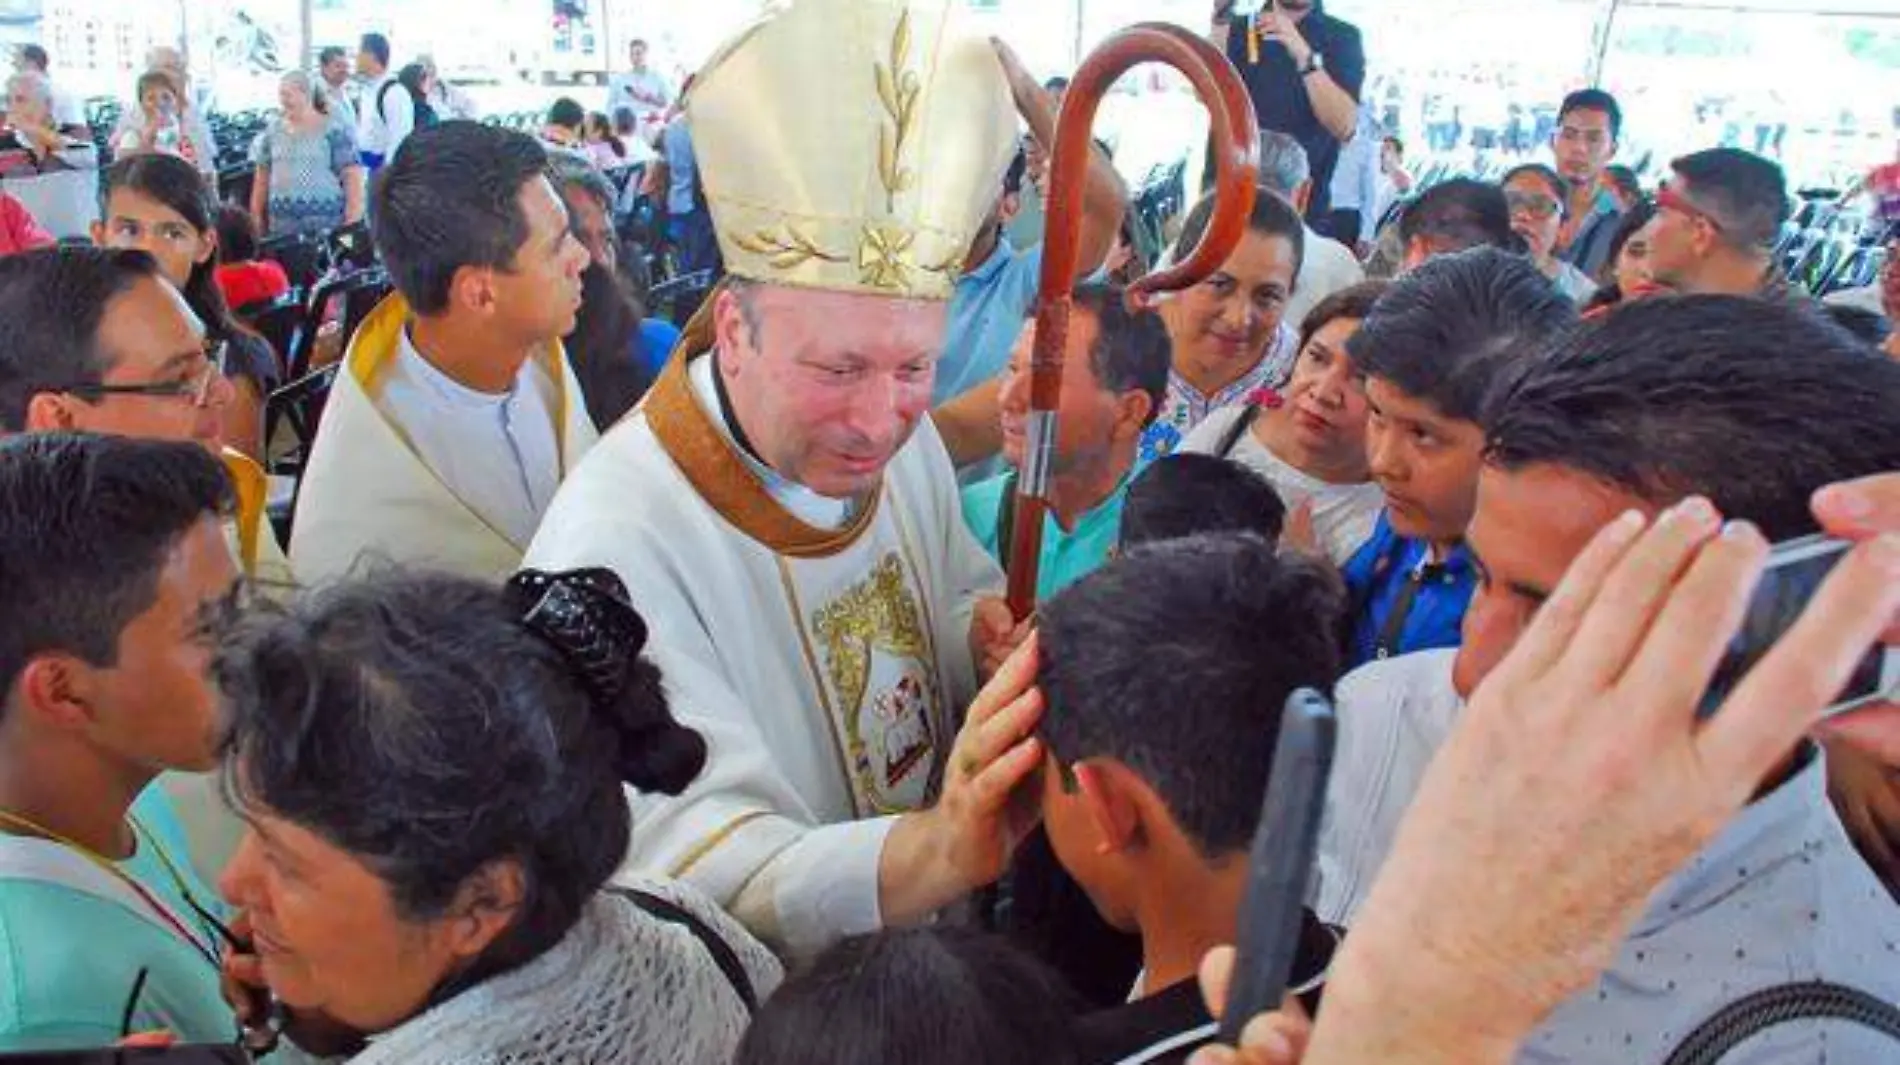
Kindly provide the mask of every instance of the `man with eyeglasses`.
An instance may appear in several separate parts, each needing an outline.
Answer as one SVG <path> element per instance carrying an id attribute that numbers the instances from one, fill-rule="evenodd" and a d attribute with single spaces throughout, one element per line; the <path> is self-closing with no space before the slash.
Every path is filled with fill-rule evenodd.
<path id="1" fill-rule="evenodd" d="M 1309 219 L 1325 219 L 1331 211 L 1331 183 L 1342 148 L 1355 134 L 1366 63 L 1360 32 L 1354 25 L 1326 14 L 1321 0 L 1216 0 L 1210 41 L 1224 50 L 1246 83 L 1261 128 L 1290 134 L 1299 140 L 1310 161 L 1313 192 L 1305 213 Z"/>
<path id="2" fill-rule="evenodd" d="M 1775 263 L 1771 249 L 1788 214 L 1786 182 L 1779 165 L 1740 149 L 1716 148 L 1684 156 L 1672 162 L 1672 179 L 1657 197 L 1658 210 L 1651 239 L 1652 269 L 1657 282 L 1683 293 L 1757 295 L 1775 300 L 1801 297 Z"/>
<path id="3" fill-rule="evenodd" d="M 1558 172 L 1568 185 L 1564 222 L 1557 236 L 1557 256 L 1589 277 L 1596 277 L 1607 259 L 1624 211 L 1604 185 L 1603 174 L 1617 153 L 1623 120 L 1620 105 L 1612 95 L 1598 88 L 1572 92 L 1561 104 L 1557 129 L 1552 136 L 1551 146 Z"/>
<path id="4" fill-rule="evenodd" d="M 239 500 L 228 526 L 227 537 L 245 575 L 268 591 L 294 588 L 295 578 L 266 516 L 267 484 L 262 469 L 243 455 L 221 448 L 221 425 L 236 392 L 225 374 L 225 343 L 208 341 L 203 325 L 145 252 L 66 246 L 0 259 L 0 435 L 53 430 L 83 431 L 147 439 L 196 442 L 223 459 Z"/>

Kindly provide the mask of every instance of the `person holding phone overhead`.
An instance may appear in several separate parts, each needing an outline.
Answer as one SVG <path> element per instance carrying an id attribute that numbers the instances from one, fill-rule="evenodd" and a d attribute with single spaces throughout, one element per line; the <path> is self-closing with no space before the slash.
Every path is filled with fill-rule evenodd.
<path id="1" fill-rule="evenodd" d="M 1249 0 L 1216 0 L 1210 41 L 1224 49 L 1247 85 L 1261 128 L 1287 133 L 1298 139 L 1310 159 L 1313 191 L 1305 213 L 1309 219 L 1324 219 L 1330 212 L 1330 187 L 1342 146 L 1352 139 L 1357 127 L 1359 99 L 1367 63 L 1358 27 L 1325 13 L 1322 0 Z M 1251 5 L 1259 8 L 1255 15 L 1241 14 Z"/>

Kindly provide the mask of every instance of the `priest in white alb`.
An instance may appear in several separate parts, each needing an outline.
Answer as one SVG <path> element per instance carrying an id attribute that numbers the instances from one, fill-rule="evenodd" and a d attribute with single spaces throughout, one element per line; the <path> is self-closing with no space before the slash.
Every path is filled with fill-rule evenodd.
<path id="1" fill-rule="evenodd" d="M 565 205 L 546 177 L 546 151 L 525 135 L 468 122 L 448 122 L 414 134 L 377 180 L 372 224 L 376 243 L 397 290 L 357 329 L 324 410 L 295 512 L 290 555 L 298 578 L 307 585 L 335 579 L 367 564 L 390 561 L 498 580 L 515 571 L 562 479 L 597 438 L 580 390 L 559 341 L 574 325 L 588 252 L 570 233 Z"/>
<path id="2" fill-rule="evenodd" d="M 957 30 L 951 0 L 795 0 L 742 34 L 707 62 L 685 103 L 701 175 L 731 279 L 706 303 L 643 405 L 608 434 L 562 488 L 527 555 L 527 565 L 555 569 L 605 565 L 620 574 L 646 621 L 679 716 L 706 734 L 712 754 L 703 776 L 679 799 L 635 798 L 631 867 L 691 880 L 792 956 L 808 955 L 838 938 L 936 913 L 998 876 L 1009 852 L 1008 796 L 1035 768 L 1033 651 L 1003 661 L 1026 634 L 999 600 L 1003 575 L 963 527 L 953 469 L 927 413 L 953 285 L 1017 143 L 1016 113 L 994 46 Z M 1002 668 L 979 697 L 978 678 Z"/>

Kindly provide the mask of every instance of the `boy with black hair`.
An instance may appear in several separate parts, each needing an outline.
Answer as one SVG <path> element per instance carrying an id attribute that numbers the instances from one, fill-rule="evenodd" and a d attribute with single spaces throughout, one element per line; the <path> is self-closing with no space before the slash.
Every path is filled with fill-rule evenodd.
<path id="1" fill-rule="evenodd" d="M 1398 220 L 1404 270 L 1413 270 L 1433 258 L 1483 246 L 1515 252 L 1524 250 L 1523 241 L 1512 231 L 1509 206 L 1500 186 L 1468 178 L 1455 178 L 1434 185 L 1405 207 Z"/>
<path id="2" fill-rule="evenodd" d="M 1056 598 L 1042 610 L 1039 684 L 1047 702 L 1040 731 L 1048 753 L 1043 772 L 1042 815 L 1054 852 L 1112 925 L 1141 934 L 1143 971 L 1129 1004 L 1083 1017 L 1076 1027 L 1082 1063 L 1179 1062 L 1212 1038 L 1213 1028 L 1194 979 L 1200 960 L 1213 946 L 1234 941 L 1247 879 L 1249 846 L 1257 829 L 1284 702 L 1297 688 L 1331 689 L 1339 657 L 1332 634 L 1342 603 L 1337 583 L 1324 564 L 1275 549 L 1255 536 L 1228 534 L 1158 543 L 1115 561 Z M 1322 979 L 1337 936 L 1307 915 L 1291 982 L 1296 992 L 1311 992 Z"/>
<path id="3" fill-rule="evenodd" d="M 449 122 L 421 131 L 375 182 L 372 234 L 399 295 L 384 302 L 354 335 L 310 455 L 292 533 L 291 560 L 306 583 L 342 576 L 368 554 L 478 577 L 501 578 L 516 569 L 556 489 L 597 437 L 559 339 L 574 329 L 589 252 L 571 233 L 565 203 L 547 178 L 547 153 L 526 135 L 468 122 Z"/>
<path id="4" fill-rule="evenodd" d="M 1505 371 L 1527 359 L 1576 320 L 1576 309 L 1524 258 L 1487 247 L 1433 260 L 1394 282 L 1347 344 L 1349 352 L 1367 379 L 1369 470 L 1386 494 L 1387 505 L 1370 539 L 1342 569 L 1352 593 L 1348 665 L 1458 644 L 1460 622 L 1477 580 L 1462 538 L 1475 504 L 1484 437 L 1476 418 L 1485 395 Z"/>
<path id="5" fill-rule="evenodd" d="M 232 495 L 220 462 L 196 444 L 50 432 L 0 438 L 0 658 L 0 941 L 0 986 L 10 990 L 0 1017 L 0 1051 L 109 1047 L 130 1032 L 163 1029 L 191 1042 L 231 1042 L 237 1026 L 219 991 L 219 933 L 204 913 L 219 906 L 215 894 L 193 874 L 178 820 L 152 780 L 164 770 L 206 771 L 215 765 L 216 701 L 207 676 L 216 623 L 235 606 L 239 578 L 220 529 Z"/>
<path id="6" fill-rule="evenodd" d="M 1277 544 L 1286 521 L 1286 506 L 1271 483 L 1248 467 L 1220 457 L 1194 453 L 1177 453 L 1151 463 L 1131 483 L 1122 516 L 1120 547 L 1123 552 L 1151 543 L 1213 533 L 1250 533 Z"/>

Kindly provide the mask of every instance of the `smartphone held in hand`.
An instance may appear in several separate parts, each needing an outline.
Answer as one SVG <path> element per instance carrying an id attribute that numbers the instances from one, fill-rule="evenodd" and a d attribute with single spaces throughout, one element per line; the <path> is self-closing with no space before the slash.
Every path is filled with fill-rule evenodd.
<path id="1" fill-rule="evenodd" d="M 1239 920 L 1234 974 L 1218 1037 L 1224 1045 L 1235 1046 L 1245 1024 L 1256 1015 L 1279 1008 L 1289 984 L 1300 938 L 1303 908 L 1314 870 L 1321 816 L 1336 743 L 1336 719 L 1330 701 L 1313 689 L 1300 689 L 1287 699 L 1273 756 L 1262 816 L 1252 843 L 1247 882 Z"/>
<path id="2" fill-rule="evenodd" d="M 1747 674 L 1798 619 L 1827 575 L 1853 545 L 1847 541 L 1817 535 L 1775 544 L 1760 581 L 1752 597 L 1743 624 L 1717 670 L 1698 712 L 1702 716 L 1711 716 Z M 1875 646 L 1861 660 L 1845 688 L 1836 697 L 1825 714 L 1831 716 L 1874 703 L 1894 700 L 1900 693 L 1900 657 L 1892 649 Z"/>

